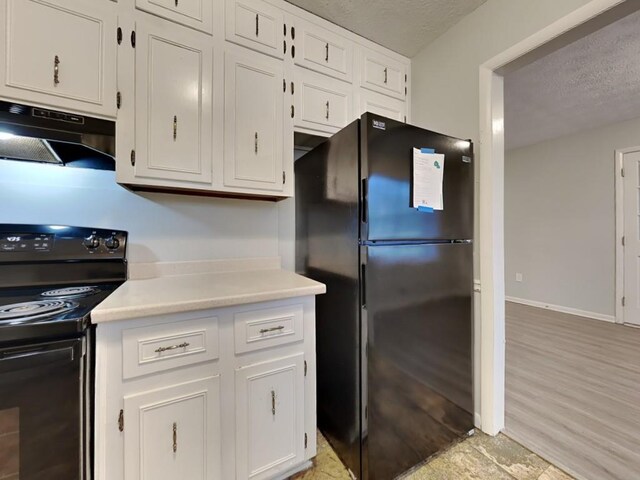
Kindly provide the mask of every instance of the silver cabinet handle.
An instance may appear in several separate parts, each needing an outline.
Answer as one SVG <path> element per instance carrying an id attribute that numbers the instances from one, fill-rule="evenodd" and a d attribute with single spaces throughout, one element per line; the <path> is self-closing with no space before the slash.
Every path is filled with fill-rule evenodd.
<path id="1" fill-rule="evenodd" d="M 179 0 L 175 0 L 175 7 L 178 7 L 179 5 Z"/>
<path id="2" fill-rule="evenodd" d="M 177 140 L 177 136 L 178 122 L 177 115 L 174 115 L 173 120 L 173 140 L 175 141 Z"/>
<path id="3" fill-rule="evenodd" d="M 259 15 L 260 14 L 256 13 L 255 18 L 255 34 L 257 38 L 259 35 Z"/>
<path id="4" fill-rule="evenodd" d="M 60 83 L 59 76 L 59 70 L 60 60 L 58 55 L 55 55 L 54 60 L 54 85 L 56 85 L 56 86 Z"/>
<path id="5" fill-rule="evenodd" d="M 173 452 L 176 453 L 177 451 L 177 424 L 175 421 L 173 424 Z"/>
<path id="6" fill-rule="evenodd" d="M 182 343 L 165 347 L 160 347 L 155 350 L 155 353 L 162 353 L 162 352 L 174 350 L 187 347 L 191 344 L 187 342 Z"/>
<path id="7" fill-rule="evenodd" d="M 260 329 L 260 334 L 262 334 L 275 331 L 279 331 L 284 330 L 285 327 L 283 326 L 279 326 L 275 327 Z"/>
<path id="8" fill-rule="evenodd" d="M 387 84 L 388 80 L 388 69 L 386 66 L 384 69 L 384 83 Z"/>
<path id="9" fill-rule="evenodd" d="M 258 154 L 258 132 L 255 132 L 254 141 L 254 150 L 255 154 Z"/>
<path id="10" fill-rule="evenodd" d="M 326 120 L 329 120 L 330 112 L 330 104 L 328 100 L 326 103 L 326 114 L 325 116 Z"/>
<path id="11" fill-rule="evenodd" d="M 271 390 L 271 397 L 272 415 L 275 416 L 276 414 L 276 394 L 274 390 Z"/>
<path id="12" fill-rule="evenodd" d="M 325 62 L 328 62 L 329 60 L 329 45 L 330 44 L 326 43 L 325 48 Z"/>

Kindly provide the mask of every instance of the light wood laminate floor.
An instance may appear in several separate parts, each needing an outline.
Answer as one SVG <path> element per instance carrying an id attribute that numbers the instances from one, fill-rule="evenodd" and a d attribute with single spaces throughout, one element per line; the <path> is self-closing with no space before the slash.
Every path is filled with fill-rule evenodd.
<path id="1" fill-rule="evenodd" d="M 520 443 L 579 479 L 592 480 L 640 480 L 640 329 L 624 326 L 512 303 L 506 304 L 506 434 Z"/>

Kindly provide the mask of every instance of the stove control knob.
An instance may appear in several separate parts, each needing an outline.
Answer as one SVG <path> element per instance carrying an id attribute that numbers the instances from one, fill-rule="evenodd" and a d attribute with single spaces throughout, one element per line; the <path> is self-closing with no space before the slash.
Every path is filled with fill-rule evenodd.
<path id="1" fill-rule="evenodd" d="M 118 249 L 118 248 L 120 244 L 119 240 L 116 237 L 112 236 L 105 240 L 105 247 L 108 249 L 113 250 Z"/>
<path id="2" fill-rule="evenodd" d="M 92 250 L 100 246 L 100 240 L 96 235 L 92 235 L 84 239 L 83 244 L 86 248 Z"/>

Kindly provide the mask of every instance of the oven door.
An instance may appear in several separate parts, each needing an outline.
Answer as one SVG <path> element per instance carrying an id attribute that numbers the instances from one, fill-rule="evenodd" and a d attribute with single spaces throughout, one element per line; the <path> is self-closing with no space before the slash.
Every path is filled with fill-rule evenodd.
<path id="1" fill-rule="evenodd" d="M 86 362 L 86 342 L 85 337 L 71 340 L 0 349 L 0 477 L 23 480 L 83 480 L 86 467 L 85 428 L 86 393 L 85 384 Z"/>

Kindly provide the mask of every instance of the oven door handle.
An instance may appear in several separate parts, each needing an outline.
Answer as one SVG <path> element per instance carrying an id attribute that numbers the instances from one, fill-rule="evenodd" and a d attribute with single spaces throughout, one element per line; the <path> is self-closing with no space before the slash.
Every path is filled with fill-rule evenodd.
<path id="1" fill-rule="evenodd" d="M 2 354 L 0 351 L 0 373 L 35 368 L 42 366 L 49 366 L 53 364 L 73 362 L 75 355 L 75 350 L 73 346 L 66 346 L 66 347 L 55 349 L 48 349 L 44 348 L 33 350 L 25 350 Z"/>

